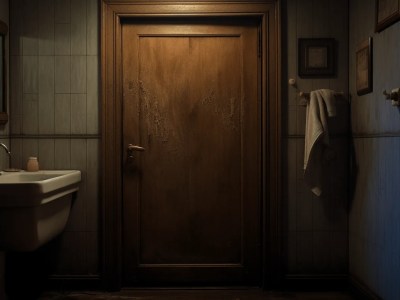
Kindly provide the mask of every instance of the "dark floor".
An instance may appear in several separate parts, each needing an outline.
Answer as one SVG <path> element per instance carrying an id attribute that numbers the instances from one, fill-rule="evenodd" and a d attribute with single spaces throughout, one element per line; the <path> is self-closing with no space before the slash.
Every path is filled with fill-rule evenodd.
<path id="1" fill-rule="evenodd" d="M 81 292 L 58 293 L 54 292 L 46 292 L 38 299 L 43 300 L 68 300 L 66 299 L 79 300 L 112 299 L 116 300 L 120 299 L 135 300 L 222 300 L 259 300 L 264 299 L 275 300 L 286 299 L 309 300 L 350 300 L 355 299 L 349 293 L 343 292 L 265 292 L 256 289 L 252 290 L 168 290 L 127 290 L 115 293 Z"/>

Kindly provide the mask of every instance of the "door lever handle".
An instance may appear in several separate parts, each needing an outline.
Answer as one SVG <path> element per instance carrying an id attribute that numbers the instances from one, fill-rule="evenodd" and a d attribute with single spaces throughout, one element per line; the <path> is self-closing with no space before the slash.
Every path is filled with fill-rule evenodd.
<path id="1" fill-rule="evenodd" d="M 140 146 L 129 144 L 127 149 L 128 157 L 129 159 L 133 158 L 133 155 L 134 151 L 138 151 L 142 152 L 146 149 Z"/>

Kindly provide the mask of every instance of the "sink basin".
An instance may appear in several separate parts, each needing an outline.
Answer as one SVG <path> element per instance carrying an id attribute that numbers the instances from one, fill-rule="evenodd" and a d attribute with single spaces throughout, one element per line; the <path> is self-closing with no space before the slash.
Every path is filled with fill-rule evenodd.
<path id="1" fill-rule="evenodd" d="M 32 206 L 46 203 L 66 194 L 71 193 L 78 190 L 78 184 L 81 179 L 81 172 L 76 170 L 42 170 L 44 171 L 32 172 L 25 172 L 9 173 L 5 172 L 0 175 L 0 207 L 15 206 Z"/>
<path id="2" fill-rule="evenodd" d="M 72 201 L 73 194 L 78 191 L 81 178 L 81 172 L 76 170 L 46 170 L 35 172 L 14 172 L 10 173 L 4 172 L 0 174 L 0 250 L 25 251 L 31 251 L 36 249 L 60 233 L 64 229 L 68 219 Z"/>

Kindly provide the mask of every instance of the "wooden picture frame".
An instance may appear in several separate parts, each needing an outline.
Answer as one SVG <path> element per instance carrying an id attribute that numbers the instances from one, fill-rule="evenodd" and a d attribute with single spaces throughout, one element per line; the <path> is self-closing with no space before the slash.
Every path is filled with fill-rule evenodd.
<path id="1" fill-rule="evenodd" d="M 368 39 L 362 42 L 359 46 L 356 51 L 356 85 L 357 95 L 363 95 L 372 92 L 373 88 L 372 87 L 372 39 L 370 36 Z"/>
<path id="2" fill-rule="evenodd" d="M 300 38 L 298 41 L 298 75 L 301 77 L 333 77 L 335 74 L 335 39 L 331 38 Z"/>
<path id="3" fill-rule="evenodd" d="M 399 20 L 400 20 L 400 0 L 376 0 L 376 17 L 375 28 L 376 32 L 379 32 L 383 30 Z"/>

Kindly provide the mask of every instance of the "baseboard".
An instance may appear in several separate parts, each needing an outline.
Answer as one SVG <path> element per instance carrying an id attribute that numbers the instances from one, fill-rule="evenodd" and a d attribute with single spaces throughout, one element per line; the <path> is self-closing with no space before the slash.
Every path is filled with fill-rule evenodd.
<path id="1" fill-rule="evenodd" d="M 290 274 L 285 276 L 283 286 L 283 290 L 308 291 L 328 291 L 349 290 L 357 299 L 364 300 L 383 300 L 356 278 L 353 276 L 345 274 Z M 70 275 L 53 275 L 48 280 L 47 288 L 50 290 L 55 290 L 59 291 L 66 290 L 102 290 L 102 281 L 99 275 L 76 276 Z M 240 288 L 244 287 L 235 287 Z"/>
<path id="2" fill-rule="evenodd" d="M 348 280 L 349 284 L 349 288 L 356 298 L 362 300 L 383 300 L 371 290 L 368 287 L 355 277 L 351 275 L 350 274 Z"/>
<path id="3" fill-rule="evenodd" d="M 348 278 L 347 274 L 287 274 L 284 279 L 284 283 L 283 287 L 285 290 L 308 291 L 346 290 L 348 287 Z"/>
<path id="4" fill-rule="evenodd" d="M 100 275 L 81 275 L 77 276 L 73 275 L 53 275 L 48 278 L 46 287 L 50 290 L 55 290 L 59 291 L 66 290 L 102 290 L 102 281 Z"/>

